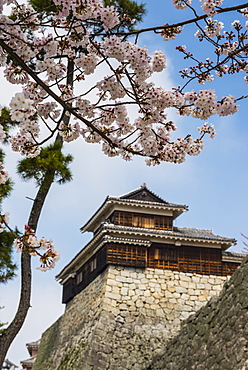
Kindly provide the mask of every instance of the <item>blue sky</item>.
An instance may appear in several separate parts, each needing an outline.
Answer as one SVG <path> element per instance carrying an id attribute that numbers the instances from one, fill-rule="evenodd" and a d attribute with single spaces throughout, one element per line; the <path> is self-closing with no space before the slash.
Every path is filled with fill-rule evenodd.
<path id="1" fill-rule="evenodd" d="M 248 234 L 247 214 L 248 206 L 247 192 L 248 184 L 248 176 L 246 165 L 248 158 L 248 150 L 247 139 L 248 135 L 246 101 L 241 101 L 239 113 L 228 117 L 214 117 L 208 120 L 216 125 L 217 135 L 214 139 L 206 139 L 204 151 L 198 157 L 188 157 L 185 163 L 178 165 L 166 163 L 156 167 L 147 167 L 143 158 L 136 158 L 131 162 L 125 162 L 118 158 L 109 158 L 103 155 L 99 145 L 87 144 L 80 140 L 65 146 L 66 152 L 73 154 L 75 158 L 72 167 L 74 181 L 63 186 L 54 184 L 47 198 L 38 229 L 38 236 L 52 237 L 56 246 L 61 252 L 61 258 L 54 270 L 44 273 L 36 270 L 38 263 L 34 258 L 32 306 L 23 328 L 11 347 L 8 358 L 16 364 L 29 356 L 24 344 L 38 339 L 44 330 L 50 326 L 63 312 L 64 308 L 61 302 L 61 287 L 55 280 L 55 276 L 83 246 L 92 235 L 81 235 L 79 228 L 87 221 L 108 195 L 120 195 L 138 187 L 144 182 L 154 192 L 168 201 L 188 205 L 190 210 L 178 218 L 176 226 L 213 229 L 216 234 L 237 239 L 237 246 L 232 249 L 238 251 L 243 249 L 241 233 Z M 161 36 L 150 33 L 140 38 L 140 43 L 145 45 L 152 51 L 160 48 L 167 55 L 168 67 L 166 71 L 155 77 L 155 82 L 159 85 L 170 88 L 181 83 L 177 71 L 187 65 L 182 61 L 181 54 L 174 50 L 176 45 L 186 44 L 195 49 L 198 55 L 209 54 L 209 49 L 192 37 L 192 27 L 173 42 L 164 42 Z M 19 158 L 18 154 L 9 153 L 8 158 L 8 170 L 16 185 L 12 195 L 4 204 L 4 209 L 11 212 L 11 225 L 21 228 L 27 221 L 31 204 L 26 197 L 35 198 L 36 189 L 34 184 L 21 182 L 15 174 L 15 163 Z M 191 17 L 187 12 L 174 10 L 169 0 L 147 0 L 148 13 L 143 26 L 159 25 Z M 17 307 L 19 292 L 19 277 L 0 288 L 0 306 L 6 306 L 0 313 L 2 322 L 10 321 Z M 225 94 L 233 94 L 237 96 L 247 93 L 246 85 L 243 81 L 243 76 L 234 75 L 224 79 L 216 79 L 214 83 L 203 86 L 192 85 L 189 89 L 215 88 L 219 97 Z M 192 118 L 180 117 L 172 113 L 173 118 L 182 133 L 195 133 L 201 122 Z M 8 104 L 13 93 L 17 91 L 15 86 L 5 86 L 0 91 L 1 104 Z M 225 6 L 231 6 L 233 1 L 226 1 Z M 18 264 L 20 255 L 15 253 L 15 258 Z M 234 19 L 229 17 L 227 23 Z"/>

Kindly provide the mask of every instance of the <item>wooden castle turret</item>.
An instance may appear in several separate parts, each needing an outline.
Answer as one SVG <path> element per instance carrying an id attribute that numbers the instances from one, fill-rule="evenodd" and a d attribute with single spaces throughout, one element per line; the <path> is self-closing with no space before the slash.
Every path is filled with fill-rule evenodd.
<path id="1" fill-rule="evenodd" d="M 234 239 L 214 235 L 212 230 L 175 227 L 174 220 L 184 212 L 189 211 L 186 205 L 169 203 L 153 193 L 143 184 L 140 188 L 119 197 L 112 197 L 108 196 L 101 206 L 85 225 L 81 228 L 82 232 L 88 231 L 93 232 L 93 238 L 61 272 L 57 277 L 63 286 L 63 303 L 67 303 L 90 283 L 109 265 L 116 265 L 134 267 L 176 270 L 187 273 L 194 273 L 225 276 L 233 273 L 242 259 L 239 255 L 225 252 L 226 249 L 235 244 Z"/>

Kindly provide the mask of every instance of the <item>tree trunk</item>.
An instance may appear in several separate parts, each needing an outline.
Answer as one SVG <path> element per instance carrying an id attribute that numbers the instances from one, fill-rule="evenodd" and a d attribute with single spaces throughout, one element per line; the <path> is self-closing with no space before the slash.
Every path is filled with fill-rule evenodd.
<path id="1" fill-rule="evenodd" d="M 11 344 L 16 336 L 20 330 L 24 322 L 30 307 L 31 289 L 31 256 L 26 250 L 21 257 L 21 291 L 18 309 L 14 318 L 10 325 L 4 330 L 0 336 L 0 368 L 1 368 L 6 356 L 8 350 Z M 46 174 L 44 179 L 38 191 L 33 204 L 29 217 L 28 224 L 32 229 L 36 230 L 41 212 L 43 206 L 47 195 L 54 180 L 55 171 L 50 172 Z"/>

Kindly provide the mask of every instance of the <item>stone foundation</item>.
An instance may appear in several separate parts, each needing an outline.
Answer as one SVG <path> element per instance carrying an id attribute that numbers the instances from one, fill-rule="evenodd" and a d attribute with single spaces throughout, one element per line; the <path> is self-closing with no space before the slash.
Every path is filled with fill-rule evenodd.
<path id="1" fill-rule="evenodd" d="M 182 322 L 202 307 L 213 296 L 218 295 L 227 279 L 227 277 L 193 274 L 167 270 L 145 269 L 146 270 L 124 267 L 110 266 L 88 286 L 68 303 L 64 314 L 58 321 L 43 334 L 41 341 L 37 358 L 33 370 L 85 370 L 92 369 L 96 370 L 133 369 L 143 369 L 147 367 L 155 355 L 160 353 L 167 342 L 179 332 Z"/>

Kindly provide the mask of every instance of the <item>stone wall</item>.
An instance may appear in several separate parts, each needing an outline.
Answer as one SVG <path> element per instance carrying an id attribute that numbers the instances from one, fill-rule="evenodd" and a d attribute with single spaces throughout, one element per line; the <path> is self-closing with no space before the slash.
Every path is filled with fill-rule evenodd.
<path id="1" fill-rule="evenodd" d="M 219 297 L 209 301 L 207 305 L 200 309 L 197 313 L 186 320 L 177 336 L 172 339 L 163 350 L 163 355 L 154 360 L 148 369 L 153 370 L 248 370 L 248 262 L 247 257 L 225 285 Z"/>
<path id="2" fill-rule="evenodd" d="M 150 364 L 154 355 L 161 353 L 163 348 L 168 341 L 177 334 L 183 321 L 202 307 L 212 297 L 218 295 L 227 279 L 226 277 L 201 275 L 166 270 L 146 269 L 145 270 L 125 267 L 110 266 L 71 301 L 67 305 L 64 315 L 51 327 L 43 334 L 37 358 L 33 370 L 67 370 L 110 369 L 143 369 Z"/>

